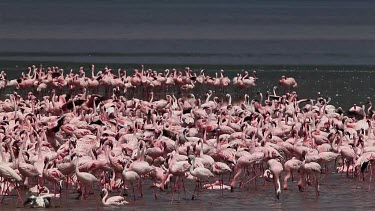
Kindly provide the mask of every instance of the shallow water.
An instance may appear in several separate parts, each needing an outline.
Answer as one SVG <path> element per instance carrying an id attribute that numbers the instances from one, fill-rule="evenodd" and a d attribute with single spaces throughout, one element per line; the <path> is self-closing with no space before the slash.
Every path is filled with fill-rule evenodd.
<path id="1" fill-rule="evenodd" d="M 180 199 L 176 195 L 172 204 L 171 198 L 172 194 L 170 190 L 163 192 L 158 191 L 158 200 L 153 199 L 153 189 L 144 187 L 144 198 L 138 198 L 134 202 L 131 197 L 127 197 L 129 204 L 125 206 L 127 210 L 196 210 L 237 210 L 241 209 L 256 210 L 298 210 L 302 209 L 311 210 L 325 210 L 329 209 L 342 210 L 361 210 L 370 209 L 374 206 L 372 200 L 375 195 L 373 187 L 369 190 L 369 182 L 360 182 L 356 183 L 352 177 L 347 178 L 345 174 L 333 173 L 321 180 L 320 191 L 320 197 L 316 196 L 314 187 L 309 186 L 307 192 L 303 193 L 298 190 L 296 181 L 289 183 L 289 190 L 283 190 L 279 201 L 275 197 L 273 184 L 266 182 L 264 186 L 259 178 L 256 188 L 253 183 L 247 184 L 245 188 L 237 189 L 233 192 L 225 190 L 222 196 L 220 190 L 204 190 L 195 200 L 191 200 L 191 192 L 194 188 L 193 182 L 187 182 L 187 192 L 185 197 L 183 191 L 180 192 Z M 97 191 L 97 199 L 91 194 L 88 201 L 84 201 L 73 199 L 77 194 L 70 191 L 67 202 L 63 195 L 61 207 L 52 208 L 55 210 L 97 210 L 97 202 L 100 210 L 122 210 L 122 207 L 107 207 L 101 204 Z M 5 205 L 1 205 L 1 210 L 25 210 L 15 205 L 15 200 L 6 197 Z M 53 206 L 59 205 L 59 200 L 53 201 Z M 297 175 L 295 180 L 299 180 Z"/>

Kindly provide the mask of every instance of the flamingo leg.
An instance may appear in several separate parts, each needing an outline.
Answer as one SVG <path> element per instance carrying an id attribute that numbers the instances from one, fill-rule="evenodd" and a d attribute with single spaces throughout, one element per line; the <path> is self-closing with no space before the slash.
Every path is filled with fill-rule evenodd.
<path id="1" fill-rule="evenodd" d="M 342 160 L 342 167 L 341 174 L 342 176 L 345 166 L 345 162 L 343 157 Z"/>
<path id="2" fill-rule="evenodd" d="M 94 184 L 92 184 L 90 188 L 93 192 L 95 202 L 98 210 L 99 210 L 99 206 L 98 202 L 94 189 Z"/>
<path id="3" fill-rule="evenodd" d="M 256 168 L 253 169 L 254 173 L 254 186 L 256 190 L 257 188 L 257 182 L 258 170 L 257 172 Z"/>
<path id="4" fill-rule="evenodd" d="M 184 181 L 181 177 L 182 187 L 184 191 L 184 196 L 186 199 L 186 189 L 184 183 Z"/>
<path id="5" fill-rule="evenodd" d="M 4 190 L 2 194 L 3 194 L 2 200 L 1 201 L 1 205 L 3 203 L 4 199 L 7 194 L 9 190 L 9 182 L 5 180 L 4 182 L 6 186 L 6 189 L 4 185 Z"/>
<path id="6" fill-rule="evenodd" d="M 153 189 L 154 191 L 154 196 L 155 200 L 158 199 L 157 192 L 156 191 L 156 187 L 155 185 Z M 154 180 L 154 181 L 156 185 L 156 180 Z"/>
<path id="7" fill-rule="evenodd" d="M 68 175 L 66 179 L 65 189 L 66 189 L 65 199 L 67 202 L 68 191 L 69 181 L 69 177 Z"/>
<path id="8" fill-rule="evenodd" d="M 334 165 L 334 170 L 336 170 L 337 160 L 339 158 L 336 157 Z"/>
<path id="9" fill-rule="evenodd" d="M 349 177 L 349 172 L 351 164 L 351 163 L 350 159 L 347 163 L 347 177 Z"/>
<path id="10" fill-rule="evenodd" d="M 17 204 L 19 200 L 21 204 L 23 203 L 23 199 L 21 193 L 20 194 L 20 189 L 19 184 L 16 183 L 16 186 L 19 186 L 16 188 L 17 190 L 18 197 Z"/>
<path id="11" fill-rule="evenodd" d="M 86 185 L 83 189 L 84 189 L 84 199 L 87 200 L 88 198 L 88 193 Z"/>
<path id="12" fill-rule="evenodd" d="M 172 193 L 171 204 L 173 204 L 175 192 L 175 184 L 174 187 L 172 189 Z"/>
<path id="13" fill-rule="evenodd" d="M 54 183 L 54 198 L 56 198 L 56 183 Z"/>
<path id="14" fill-rule="evenodd" d="M 138 182 L 138 187 L 142 198 L 143 198 L 143 194 L 142 185 L 142 181 L 140 178 Z"/>
<path id="15" fill-rule="evenodd" d="M 319 187 L 319 180 L 316 175 L 315 177 L 314 175 L 315 179 L 316 192 L 317 198 L 320 194 Z"/>
<path id="16" fill-rule="evenodd" d="M 276 181 L 276 177 L 273 181 L 274 186 L 275 196 L 278 200 L 279 198 L 277 194 L 277 188 L 276 183 L 275 179 Z"/>
<path id="17" fill-rule="evenodd" d="M 194 200 L 195 198 L 195 193 L 198 187 L 198 181 L 195 186 L 195 188 L 193 192 L 191 200 Z"/>
<path id="18" fill-rule="evenodd" d="M 221 176 L 220 182 L 220 186 L 222 197 L 223 195 L 223 175 L 224 177 L 223 173 Z"/>
<path id="19" fill-rule="evenodd" d="M 133 199 L 135 202 L 136 198 L 134 185 L 132 182 L 131 185 L 133 195 Z"/>
<path id="20" fill-rule="evenodd" d="M 293 171 L 291 171 L 292 184 L 294 182 L 294 178 Z"/>
<path id="21" fill-rule="evenodd" d="M 373 174 L 372 170 L 372 166 L 370 166 L 370 172 L 369 185 L 368 190 L 369 192 L 371 188 L 372 174 Z"/>
<path id="22" fill-rule="evenodd" d="M 182 187 L 181 180 L 179 176 L 177 176 L 176 179 L 176 183 L 177 187 L 176 191 L 178 191 L 178 201 L 180 198 L 180 190 Z"/>

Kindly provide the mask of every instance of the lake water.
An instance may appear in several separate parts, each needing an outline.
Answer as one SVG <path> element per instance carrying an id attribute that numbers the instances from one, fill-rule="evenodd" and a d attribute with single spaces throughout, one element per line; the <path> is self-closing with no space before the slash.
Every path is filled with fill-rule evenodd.
<path id="1" fill-rule="evenodd" d="M 273 184 L 266 182 L 264 186 L 262 180 L 258 180 L 256 188 L 253 183 L 247 184 L 245 188 L 237 189 L 233 192 L 226 190 L 221 194 L 220 190 L 204 190 L 195 200 L 191 200 L 192 192 L 194 188 L 194 183 L 188 181 L 186 196 L 181 190 L 179 199 L 176 194 L 173 204 L 171 200 L 172 194 L 170 190 L 163 192 L 158 192 L 158 199 L 154 200 L 153 190 L 144 185 L 144 198 L 138 198 L 134 202 L 131 197 L 127 197 L 129 204 L 123 207 L 106 207 L 102 205 L 99 196 L 99 190 L 96 191 L 96 198 L 91 194 L 88 201 L 83 201 L 74 199 L 77 195 L 74 191 L 70 191 L 67 201 L 63 195 L 61 208 L 59 200 L 53 200 L 54 210 L 98 210 L 97 207 L 101 210 L 184 210 L 238 210 L 242 209 L 253 210 L 320 210 L 324 209 L 345 210 L 359 210 L 370 209 L 373 207 L 374 187 L 369 187 L 369 182 L 360 182 L 356 183 L 352 177 L 347 178 L 345 174 L 337 174 L 333 173 L 321 180 L 320 191 L 320 196 L 316 197 L 315 191 L 314 187 L 310 186 L 306 193 L 300 192 L 297 187 L 298 175 L 296 181 L 289 183 L 289 190 L 282 190 L 280 201 L 275 198 Z M 6 198 L 4 206 L 3 204 L 1 210 L 25 210 L 16 205 L 16 199 Z M 149 184 L 146 180 L 145 184 Z"/>
<path id="2" fill-rule="evenodd" d="M 258 1 L 236 0 L 231 1 L 197 0 L 160 1 L 144 0 L 121 1 L 117 0 L 103 1 L 97 0 L 53 2 L 48 0 L 32 1 L 23 0 L 17 1 L 5 0 L 0 2 L 0 60 L 47 61 L 90 62 L 100 63 L 167 64 L 213 64 L 217 65 L 282 64 L 312 64 L 316 65 L 335 64 L 365 65 L 375 63 L 375 13 L 375 3 L 371 1 L 305 1 Z"/>

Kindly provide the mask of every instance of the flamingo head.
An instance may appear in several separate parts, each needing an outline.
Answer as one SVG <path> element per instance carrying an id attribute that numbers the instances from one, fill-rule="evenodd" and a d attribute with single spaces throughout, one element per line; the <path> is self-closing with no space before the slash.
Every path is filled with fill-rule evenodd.
<path id="1" fill-rule="evenodd" d="M 194 155 L 189 155 L 188 158 L 188 162 L 191 166 L 192 165 L 192 161 L 196 158 L 195 157 Z"/>
<path id="2" fill-rule="evenodd" d="M 304 151 L 303 151 L 301 156 L 303 160 L 305 159 L 307 152 L 305 149 Z"/>
<path id="3" fill-rule="evenodd" d="M 286 79 L 287 78 L 283 75 L 279 81 L 278 80 L 279 84 L 282 84 Z"/>
<path id="4" fill-rule="evenodd" d="M 264 179 L 269 182 L 271 182 L 273 178 L 273 176 L 272 172 L 268 169 L 266 170 L 265 171 L 263 175 Z"/>
<path id="5" fill-rule="evenodd" d="M 188 156 L 190 152 L 190 146 L 187 146 L 186 153 Z"/>

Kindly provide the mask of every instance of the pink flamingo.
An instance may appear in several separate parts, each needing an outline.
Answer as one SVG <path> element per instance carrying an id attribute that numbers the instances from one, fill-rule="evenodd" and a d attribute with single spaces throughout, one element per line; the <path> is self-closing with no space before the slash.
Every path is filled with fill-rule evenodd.
<path id="1" fill-rule="evenodd" d="M 269 167 L 268 172 L 267 169 L 265 173 L 267 176 L 266 178 L 273 178 L 274 181 L 276 198 L 279 199 L 281 191 L 281 187 L 280 180 L 281 173 L 284 169 L 283 170 L 283 166 L 278 160 L 274 159 L 270 159 L 267 163 Z M 271 176 L 272 173 L 272 177 Z"/>
<path id="2" fill-rule="evenodd" d="M 212 177 L 214 177 L 214 175 L 210 170 L 203 167 L 200 167 L 194 168 L 195 164 L 195 161 L 196 157 L 194 156 L 189 156 L 189 159 L 191 162 L 190 170 L 189 171 L 192 176 L 196 178 L 197 183 L 192 196 L 192 200 L 194 200 L 195 196 L 195 191 L 199 191 L 199 182 L 205 181 L 206 180 Z"/>
<path id="3" fill-rule="evenodd" d="M 122 175 L 124 181 L 124 185 L 127 182 L 131 184 L 133 193 L 134 200 L 135 200 L 135 196 L 134 185 L 133 187 L 134 182 L 138 182 L 140 178 L 140 176 L 134 171 L 128 170 L 128 166 L 126 163 L 127 167 L 126 165 L 123 170 Z"/>
<path id="4" fill-rule="evenodd" d="M 79 157 L 75 158 L 75 172 L 77 176 L 78 181 L 80 182 L 86 191 L 82 192 L 85 194 L 83 194 L 86 198 L 86 195 L 88 195 L 87 187 L 89 187 L 89 191 L 94 189 L 93 188 L 94 184 L 100 181 L 99 179 L 98 179 L 93 175 L 89 173 L 85 172 L 80 172 L 79 169 Z M 95 191 L 94 194 L 95 196 Z"/>
<path id="5" fill-rule="evenodd" d="M 120 196 L 116 196 L 108 197 L 108 190 L 104 188 L 105 189 L 102 189 L 103 194 L 104 192 L 104 197 L 102 199 L 102 203 L 105 205 L 109 205 L 120 206 L 128 204 L 130 202 L 128 202 L 123 198 L 125 197 Z"/>
<path id="6" fill-rule="evenodd" d="M 129 169 L 135 172 L 140 176 L 144 176 L 148 174 L 155 169 L 152 165 L 151 167 L 148 162 L 144 161 L 145 151 L 146 146 L 145 145 L 144 141 L 143 140 L 139 142 L 138 149 L 138 154 L 140 155 L 138 159 L 130 164 Z M 139 180 L 139 188 L 141 191 L 141 195 L 143 198 L 143 194 L 141 186 L 141 180 Z M 156 193 L 155 194 L 155 198 L 157 198 Z M 142 151 L 141 149 L 142 147 Z"/>
<path id="7" fill-rule="evenodd" d="M 301 177 L 299 183 L 298 182 L 298 187 L 300 191 L 306 191 L 305 188 L 306 176 L 308 175 L 313 177 L 316 191 L 316 195 L 319 196 L 319 176 L 321 172 L 321 167 L 318 163 L 314 162 L 306 163 L 305 159 L 306 151 L 304 151 L 302 155 L 303 159 L 302 165 L 301 165 L 300 169 L 301 173 Z"/>
<path id="8" fill-rule="evenodd" d="M 300 168 L 302 164 L 302 161 L 299 160 L 293 157 L 293 158 L 289 160 L 284 163 L 284 169 L 286 172 L 287 173 L 284 178 L 284 182 L 283 189 L 286 190 L 288 189 L 288 179 L 292 176 L 292 172 L 294 171 L 297 172 Z"/>
<path id="9" fill-rule="evenodd" d="M 287 77 L 283 75 L 279 81 L 279 83 L 284 89 L 288 88 L 290 90 L 292 88 L 297 88 L 297 83 L 295 79 L 291 77 Z"/>
<path id="10" fill-rule="evenodd" d="M 0 163 L 0 176 L 4 178 L 6 180 L 7 188 L 2 190 L 2 195 L 6 195 L 8 193 L 10 186 L 10 184 L 12 184 L 16 185 L 17 183 L 22 181 L 22 180 L 21 176 L 17 174 L 15 170 L 14 170 L 6 163 Z M 21 194 L 19 191 L 19 189 L 17 189 L 18 197 L 20 198 L 18 198 L 21 202 L 23 201 L 21 195 Z M 2 201 L 1 202 L 2 204 Z"/>

